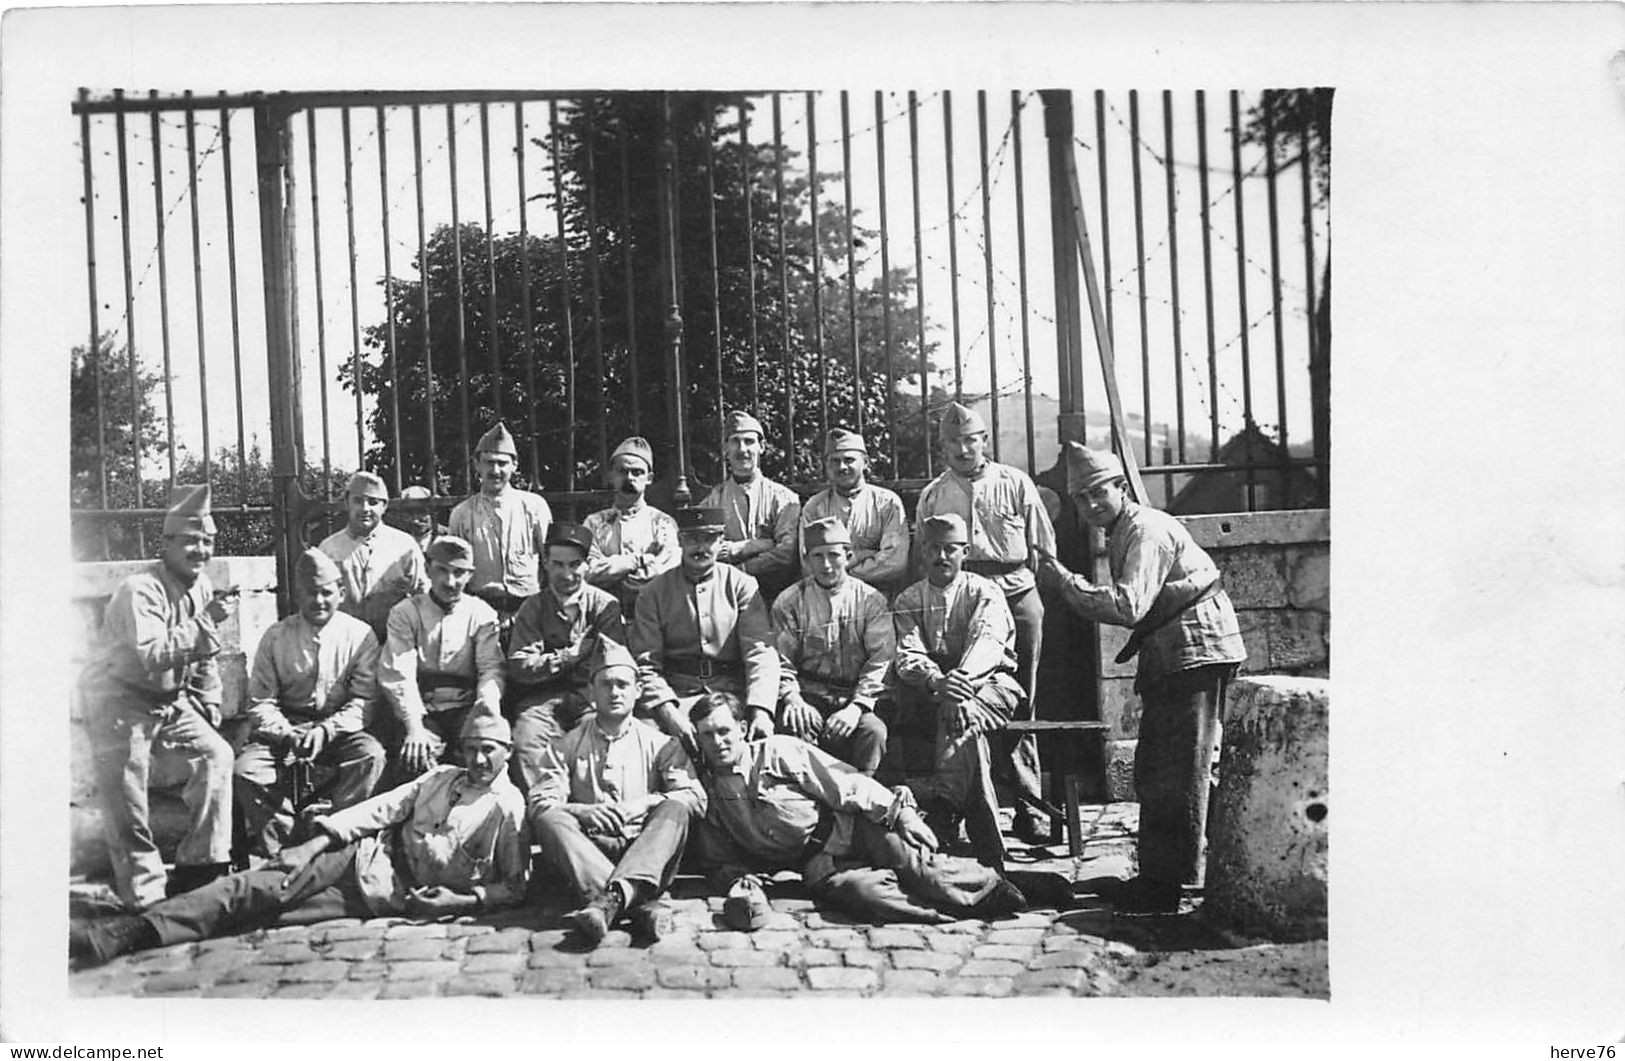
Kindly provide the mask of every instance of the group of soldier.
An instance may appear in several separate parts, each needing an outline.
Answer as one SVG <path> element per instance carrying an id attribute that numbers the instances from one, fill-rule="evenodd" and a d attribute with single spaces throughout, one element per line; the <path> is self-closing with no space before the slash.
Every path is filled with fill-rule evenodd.
<path id="1" fill-rule="evenodd" d="M 764 885 L 775 871 L 799 870 L 813 898 L 868 920 L 935 922 L 1018 911 L 1030 900 L 1005 875 L 995 778 L 1016 796 L 1015 835 L 1036 842 L 1041 832 L 1035 743 L 1005 739 L 1009 721 L 1030 716 L 1044 623 L 1038 580 L 1088 619 L 1134 627 L 1151 747 L 1140 748 L 1141 872 L 1123 904 L 1170 910 L 1198 871 L 1213 727 L 1225 683 L 1244 654 L 1216 567 L 1172 518 L 1130 501 L 1117 457 L 1067 445 L 1068 490 L 1086 521 L 1107 530 L 1112 582 L 1095 585 L 1059 564 L 1051 520 L 1030 477 L 987 458 L 988 431 L 975 411 L 953 403 L 938 424 L 946 470 L 920 493 L 913 544 L 901 498 L 868 480 L 865 439 L 841 428 L 826 437 L 827 488 L 807 500 L 762 474 L 763 426 L 747 412 L 729 415 L 725 448 L 728 476 L 697 505 L 667 515 L 645 500 L 655 469 L 651 445 L 633 436 L 614 449 L 606 473 L 614 504 L 577 524 L 555 521 L 543 497 L 512 485 L 518 449 L 499 423 L 476 446 L 480 490 L 453 508 L 444 534 L 426 517 L 408 533 L 384 522 L 390 496 L 378 476 L 359 471 L 346 487 L 347 524 L 291 565 L 296 610 L 263 635 L 249 673 L 247 732 L 236 752 L 220 734 L 219 635 L 235 604 L 204 575 L 215 534 L 207 487 L 177 487 L 165 522 L 163 558 L 121 585 L 107 608 L 102 649 L 85 675 L 115 885 L 127 913 L 73 924 L 69 945 L 83 963 L 289 917 L 468 914 L 523 902 L 532 865 L 572 900 L 567 922 L 591 945 L 622 920 L 646 939 L 663 932 L 661 896 L 686 861 L 724 895 L 724 923 L 752 931 L 771 916 Z M 887 750 L 888 719 L 919 722 L 934 742 L 931 772 L 890 789 L 873 778 Z M 167 875 L 148 818 L 147 787 L 182 782 L 189 823 Z"/>

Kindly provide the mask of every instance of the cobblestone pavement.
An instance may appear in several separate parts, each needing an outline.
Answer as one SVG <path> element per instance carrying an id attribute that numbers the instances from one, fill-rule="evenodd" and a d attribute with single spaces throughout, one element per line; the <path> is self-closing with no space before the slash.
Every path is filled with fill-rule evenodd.
<path id="1" fill-rule="evenodd" d="M 873 926 L 816 910 L 792 874 L 769 889 L 775 913 L 770 925 L 752 934 L 720 927 L 721 898 L 707 896 L 700 881 L 682 877 L 667 899 L 675 929 L 653 946 L 634 945 L 625 930 L 615 931 L 595 950 L 584 950 L 560 924 L 564 906 L 553 902 L 451 923 L 417 923 L 391 918 L 288 925 L 128 955 L 100 968 L 69 974 L 73 996 L 349 999 L 527 995 L 560 998 L 644 998 L 848 996 L 995 996 L 1258 995 L 1328 997 L 1325 941 L 1281 946 L 1238 939 L 1202 922 L 1190 900 L 1178 916 L 1122 917 L 1092 893 L 1099 881 L 1131 875 L 1136 804 L 1085 808 L 1087 839 L 1083 857 L 1067 858 L 1065 844 L 1032 850 L 1009 866 L 1017 883 L 1043 873 L 1073 882 L 1070 909 L 1039 909 L 991 922 L 968 920 L 940 926 Z"/>

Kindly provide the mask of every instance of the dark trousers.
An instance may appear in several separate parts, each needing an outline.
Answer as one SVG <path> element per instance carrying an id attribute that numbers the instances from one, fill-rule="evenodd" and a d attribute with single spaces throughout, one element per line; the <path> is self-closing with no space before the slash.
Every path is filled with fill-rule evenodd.
<path id="1" fill-rule="evenodd" d="M 540 777 L 544 758 L 549 747 L 576 727 L 595 708 L 585 690 L 560 689 L 525 693 L 517 699 L 513 712 L 513 753 L 510 771 L 522 792 L 526 792 Z"/>
<path id="2" fill-rule="evenodd" d="M 291 838 L 297 813 L 303 808 L 293 804 L 293 764 L 290 757 L 257 740 L 248 742 L 237 755 L 233 776 L 234 796 L 244 823 L 250 852 L 265 857 L 274 857 Z M 311 792 L 301 794 L 302 801 L 321 800 L 337 811 L 370 797 L 383 771 L 386 754 L 377 739 L 364 731 L 339 735 L 329 741 L 312 763 L 313 783 Z"/>
<path id="3" fill-rule="evenodd" d="M 566 885 L 573 901 L 584 901 L 603 892 L 613 879 L 646 886 L 641 890 L 652 899 L 667 890 L 676 874 L 687 841 L 692 811 L 681 801 L 665 800 L 648 813 L 635 839 L 585 834 L 576 818 L 558 807 L 530 816 L 530 822 L 548 877 Z"/>
<path id="4" fill-rule="evenodd" d="M 1017 678 L 1027 696 L 1015 709 L 1015 720 L 1031 720 L 1034 716 L 1033 696 L 1042 648 L 1044 608 L 1036 587 L 1006 597 L 1016 625 Z M 992 734 L 989 739 L 993 752 L 992 770 L 994 779 L 1008 789 L 1034 799 L 1041 798 L 1042 792 L 1037 742 L 1034 735 Z"/>
<path id="5" fill-rule="evenodd" d="M 1237 669 L 1234 664 L 1213 664 L 1194 668 L 1141 683 L 1142 713 L 1134 766 L 1134 779 L 1140 810 L 1138 850 L 1141 876 L 1149 883 L 1171 885 L 1200 883 L 1215 734 L 1227 685 Z"/>
<path id="6" fill-rule="evenodd" d="M 787 733 L 817 746 L 866 775 L 873 776 L 885 753 L 888 736 L 887 724 L 873 711 L 863 712 L 851 733 L 846 738 L 834 739 L 813 731 L 803 732 L 793 729 L 785 729 Z M 826 692 L 809 686 L 804 679 L 801 692 L 803 699 L 826 719 L 836 711 L 846 706 L 850 696 Z"/>
<path id="7" fill-rule="evenodd" d="M 387 791 L 413 779 L 419 774 L 407 771 L 400 759 L 400 752 L 405 736 L 405 726 L 391 713 L 381 711 L 373 724 L 377 737 L 388 754 L 383 774 L 376 787 L 376 791 Z M 423 718 L 425 728 L 442 742 L 442 750 L 437 760 L 442 764 L 460 764 L 459 751 L 460 732 L 472 707 L 460 707 L 444 710 L 426 712 Z"/>

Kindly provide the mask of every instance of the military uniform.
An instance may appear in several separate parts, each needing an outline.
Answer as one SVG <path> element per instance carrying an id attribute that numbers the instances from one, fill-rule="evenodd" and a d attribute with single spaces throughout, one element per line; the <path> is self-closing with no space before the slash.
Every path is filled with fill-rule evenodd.
<path id="1" fill-rule="evenodd" d="M 594 585 L 612 592 L 621 603 L 624 614 L 631 615 L 638 595 L 653 577 L 676 566 L 681 561 L 676 524 L 672 517 L 648 504 L 636 487 L 616 498 L 619 503 L 588 515 L 582 522 L 595 541 L 587 580 Z M 634 436 L 623 441 L 610 456 L 612 469 L 618 462 L 631 465 L 641 462 L 648 474 L 653 472 L 652 449 L 644 438 Z"/>
<path id="2" fill-rule="evenodd" d="M 348 526 L 322 540 L 318 548 L 337 564 L 342 575 L 344 594 L 343 611 L 367 623 L 381 642 L 386 633 L 385 626 L 390 609 L 402 599 L 428 590 L 425 561 L 420 547 L 410 534 L 381 522 L 367 536 L 360 537 Z M 350 480 L 345 493 L 387 499 L 387 490 L 380 477 L 359 471 Z"/>
<path id="3" fill-rule="evenodd" d="M 808 524 L 833 516 L 848 528 L 852 538 L 853 557 L 847 573 L 891 597 L 907 583 L 910 537 L 904 503 L 895 492 L 861 480 L 851 493 L 844 493 L 833 484 L 808 499 L 801 507 L 798 534 L 802 538 L 797 554 L 802 558 L 802 575 L 811 574 L 806 565 L 805 530 Z M 862 435 L 842 429 L 833 429 L 826 440 L 825 459 L 842 452 L 868 453 Z"/>
<path id="4" fill-rule="evenodd" d="M 733 543 L 765 540 L 773 543 L 766 551 L 737 562 L 737 566 L 757 580 L 766 599 L 771 600 L 794 580 L 797 574 L 797 533 L 801 502 L 794 491 L 769 479 L 758 470 L 749 482 L 741 482 L 731 476 L 711 489 L 699 507 L 721 509 L 724 515 L 724 539 Z M 748 414 L 735 412 L 728 417 L 726 432 L 729 436 L 753 433 L 760 439 L 764 433 L 760 422 Z"/>
<path id="5" fill-rule="evenodd" d="M 470 496 L 453 508 L 448 523 L 449 535 L 465 539 L 473 547 L 474 571 L 469 590 L 498 611 L 504 631 L 523 600 L 539 591 L 539 565 L 547 532 L 553 518 L 549 505 L 540 495 L 510 486 L 495 498 L 481 491 Z M 517 460 L 517 447 L 504 425 L 498 424 L 479 440 L 477 452 L 503 455 Z"/>

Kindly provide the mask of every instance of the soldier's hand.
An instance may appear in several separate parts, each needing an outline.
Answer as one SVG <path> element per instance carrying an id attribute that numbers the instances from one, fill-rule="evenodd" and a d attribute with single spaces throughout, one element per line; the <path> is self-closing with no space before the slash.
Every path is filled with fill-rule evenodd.
<path id="1" fill-rule="evenodd" d="M 320 725 L 311 725 L 298 735 L 297 742 L 295 746 L 295 753 L 299 758 L 307 760 L 314 760 L 324 751 L 329 739 L 329 734 L 326 728 Z"/>
<path id="2" fill-rule="evenodd" d="M 217 625 L 223 623 L 235 612 L 239 598 L 239 589 L 229 589 L 216 592 L 204 610 L 211 621 Z"/>
<path id="3" fill-rule="evenodd" d="M 283 848 L 265 868 L 273 870 L 281 870 L 286 873 L 279 886 L 285 890 L 292 885 L 295 878 L 308 866 L 311 861 L 330 847 L 331 839 L 325 832 L 319 834 L 300 844 Z"/>
<path id="4" fill-rule="evenodd" d="M 976 692 L 975 686 L 962 671 L 956 669 L 948 672 L 945 676 L 945 691 L 948 696 L 957 701 L 961 701 L 974 697 Z"/>
<path id="5" fill-rule="evenodd" d="M 747 742 L 763 739 L 773 734 L 775 727 L 771 714 L 764 710 L 753 708 L 748 711 L 748 715 L 745 725 L 745 734 Z"/>
<path id="6" fill-rule="evenodd" d="M 823 720 L 819 712 L 798 695 L 788 699 L 781 708 L 781 723 L 785 732 L 804 739 L 815 734 L 820 730 Z"/>
<path id="7" fill-rule="evenodd" d="M 824 719 L 823 734 L 829 738 L 839 740 L 849 737 L 855 729 L 862 716 L 862 710 L 855 704 L 849 704 Z"/>
<path id="8" fill-rule="evenodd" d="M 433 766 L 439 754 L 441 742 L 420 723 L 409 728 L 400 749 L 400 757 L 404 766 L 413 773 L 423 773 Z"/>
<path id="9" fill-rule="evenodd" d="M 572 812 L 585 833 L 612 836 L 624 836 L 625 818 L 616 804 L 586 804 L 573 807 Z"/>
<path id="10" fill-rule="evenodd" d="M 899 817 L 897 823 L 897 831 L 905 840 L 914 845 L 934 851 L 939 847 L 938 838 L 914 810 L 905 810 Z"/>
<path id="11" fill-rule="evenodd" d="M 692 761 L 699 762 L 700 753 L 692 723 L 688 719 L 678 708 L 675 700 L 655 707 L 653 714 L 658 727 L 669 736 L 676 737 Z"/>
<path id="12" fill-rule="evenodd" d="M 478 899 L 472 895 L 465 895 L 443 886 L 430 886 L 411 889 L 406 896 L 407 912 L 414 917 L 425 918 L 435 918 L 472 911 L 478 907 Z"/>
<path id="13" fill-rule="evenodd" d="M 206 721 L 211 728 L 218 729 L 222 722 L 222 713 L 219 705 L 203 701 L 195 696 L 190 697 L 191 705 L 198 715 Z"/>

